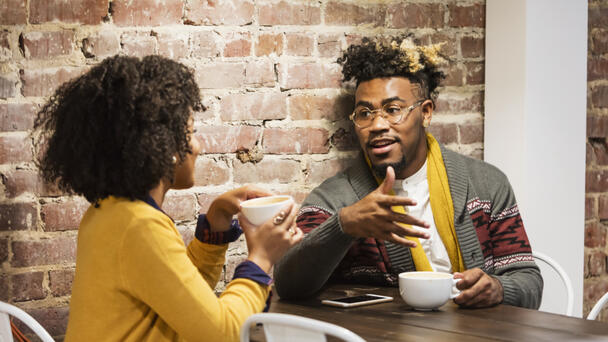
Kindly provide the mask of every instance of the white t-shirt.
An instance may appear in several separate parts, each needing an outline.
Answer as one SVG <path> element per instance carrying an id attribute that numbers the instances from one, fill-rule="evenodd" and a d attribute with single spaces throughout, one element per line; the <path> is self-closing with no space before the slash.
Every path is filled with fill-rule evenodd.
<path id="1" fill-rule="evenodd" d="M 448 253 L 438 233 L 434 220 L 430 202 L 429 189 L 427 177 L 427 164 L 425 160 L 424 164 L 414 175 L 402 180 L 396 178 L 393 189 L 397 196 L 407 197 L 417 200 L 417 206 L 405 206 L 406 212 L 411 216 L 422 219 L 431 225 L 428 229 L 412 226 L 415 229 L 426 231 L 430 235 L 429 239 L 418 238 L 434 271 L 450 273 L 452 268 Z"/>

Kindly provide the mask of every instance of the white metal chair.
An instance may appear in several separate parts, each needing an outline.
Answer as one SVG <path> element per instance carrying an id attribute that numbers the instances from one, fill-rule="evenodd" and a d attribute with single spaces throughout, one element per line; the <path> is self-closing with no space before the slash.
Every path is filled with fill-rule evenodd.
<path id="1" fill-rule="evenodd" d="M 7 303 L 0 301 L 0 342 L 13 342 L 13 336 L 9 316 L 13 316 L 21 321 L 26 325 L 44 342 L 55 342 L 50 335 L 37 321 L 24 311 L 17 307 Z"/>
<path id="2" fill-rule="evenodd" d="M 288 314 L 272 313 L 261 313 L 253 315 L 246 320 L 241 329 L 241 342 L 250 342 L 250 330 L 251 326 L 259 323 L 263 324 L 264 333 L 267 342 L 282 342 L 286 341 L 293 342 L 311 342 L 315 341 L 326 342 L 326 335 L 330 335 L 347 342 L 366 342 L 361 337 L 349 330 L 339 326 L 318 320 Z"/>
<path id="3" fill-rule="evenodd" d="M 590 312 L 587 317 L 588 320 L 595 320 L 601 311 L 608 301 L 608 293 L 607 293 L 602 296 L 594 306 Z"/>
<path id="4" fill-rule="evenodd" d="M 548 265 L 556 271 L 560 277 L 566 289 L 567 295 L 567 306 L 565 314 L 572 317 L 573 313 L 574 297 L 572 284 L 570 278 L 561 266 L 553 259 L 547 255 L 541 252 L 533 251 L 533 255 L 535 259 L 542 261 Z"/>

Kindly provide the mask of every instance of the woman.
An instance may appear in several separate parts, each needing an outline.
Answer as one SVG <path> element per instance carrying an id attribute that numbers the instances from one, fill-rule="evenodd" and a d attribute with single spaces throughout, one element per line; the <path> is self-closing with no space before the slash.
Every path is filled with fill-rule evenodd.
<path id="1" fill-rule="evenodd" d="M 228 243 L 237 239 L 242 231 L 237 221 L 231 218 L 238 213 L 240 201 L 270 194 L 258 188 L 247 186 L 221 194 L 211 205 L 207 214 L 199 216 L 194 239 L 186 248 L 173 221 L 160 208 L 168 189 L 185 189 L 194 185 L 194 162 L 201 149 L 194 135 L 192 111 L 200 109 L 200 95 L 191 70 L 179 63 L 157 56 L 151 56 L 141 59 L 117 56 L 105 60 L 82 76 L 61 86 L 39 113 L 35 123 L 36 145 L 44 148 L 40 161 L 40 169 L 45 180 L 56 184 L 63 190 L 84 196 L 92 205 L 84 215 L 79 228 L 75 278 L 73 284 L 66 341 L 196 341 L 237 341 L 240 327 L 247 317 L 263 309 L 269 294 L 271 280 L 268 274 L 272 266 L 288 249 L 302 238 L 302 232 L 294 226 L 295 210 L 290 209 L 255 229 L 242 219 L 249 254 L 248 259 L 237 267 L 234 278 L 219 298 L 213 292 L 223 267 Z"/>

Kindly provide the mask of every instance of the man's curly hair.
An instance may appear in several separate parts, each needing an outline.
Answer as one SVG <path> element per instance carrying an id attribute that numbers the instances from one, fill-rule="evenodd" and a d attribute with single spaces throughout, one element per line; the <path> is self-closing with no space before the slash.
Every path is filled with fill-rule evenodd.
<path id="1" fill-rule="evenodd" d="M 409 79 L 411 83 L 419 84 L 421 89 L 420 96 L 429 99 L 435 98 L 436 90 L 444 74 L 438 67 L 439 61 L 444 61 L 443 57 L 438 53 L 439 45 L 433 46 L 424 46 L 416 45 L 407 34 L 395 37 L 376 37 L 372 39 L 365 37 L 360 44 L 350 46 L 337 61 L 342 67 L 343 81 L 347 82 L 355 80 L 358 87 L 361 82 L 368 81 L 372 79 L 399 76 Z"/>
<path id="2" fill-rule="evenodd" d="M 83 75 L 60 86 L 37 115 L 34 126 L 35 147 L 41 150 L 38 159 L 38 165 L 45 181 L 56 184 L 61 190 L 82 195 L 90 202 L 95 204 L 110 195 L 132 199 L 141 199 L 164 178 L 172 181 L 175 164 L 171 160 L 176 153 L 181 161 L 191 151 L 189 146 L 188 123 L 193 110 L 201 110 L 200 93 L 191 69 L 179 63 L 159 56 L 148 56 L 141 59 L 117 55 L 104 60 Z"/>

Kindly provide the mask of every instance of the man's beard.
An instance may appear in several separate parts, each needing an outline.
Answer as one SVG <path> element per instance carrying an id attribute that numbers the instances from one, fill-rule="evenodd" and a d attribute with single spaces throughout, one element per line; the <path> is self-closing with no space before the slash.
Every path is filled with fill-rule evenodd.
<path id="1" fill-rule="evenodd" d="M 398 162 L 394 163 L 385 163 L 377 165 L 373 164 L 372 165 L 372 169 L 377 176 L 381 178 L 385 178 L 386 176 L 387 169 L 390 165 L 394 170 L 396 178 L 400 173 L 400 172 L 404 170 L 407 165 L 405 155 L 403 155 L 401 159 Z"/>

